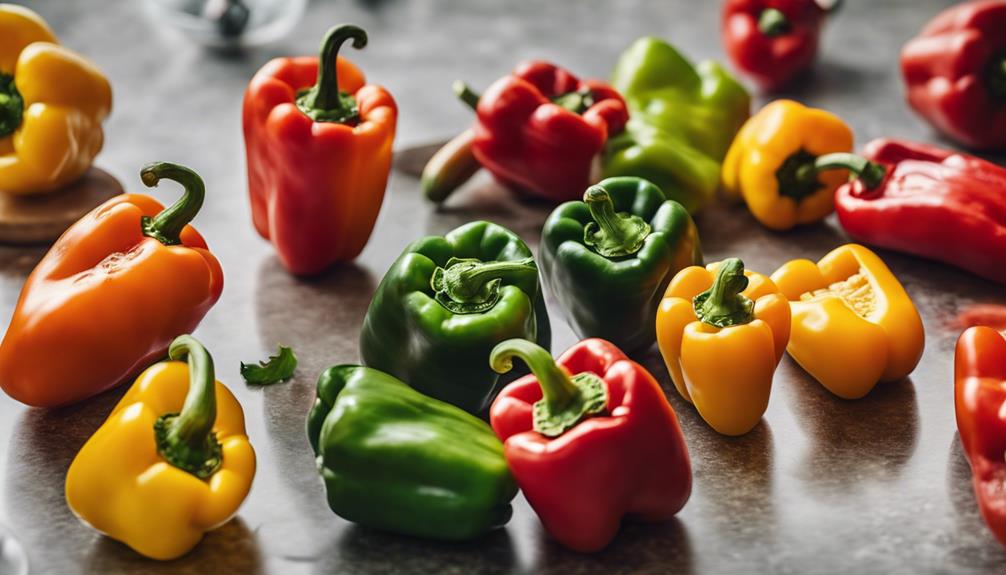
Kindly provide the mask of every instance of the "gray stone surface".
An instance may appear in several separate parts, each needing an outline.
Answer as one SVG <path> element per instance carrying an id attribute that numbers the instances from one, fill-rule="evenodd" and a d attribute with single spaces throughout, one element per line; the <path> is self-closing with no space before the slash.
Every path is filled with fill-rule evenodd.
<path id="1" fill-rule="evenodd" d="M 359 260 L 311 281 L 291 279 L 252 228 L 246 192 L 239 109 L 244 86 L 256 69 L 274 55 L 313 53 L 323 31 L 334 22 L 357 22 L 370 32 L 371 45 L 353 58 L 396 95 L 401 107 L 399 148 L 447 137 L 468 125 L 471 115 L 450 96 L 450 80 L 461 77 L 482 88 L 523 57 L 548 57 L 589 75 L 606 76 L 618 53 L 640 34 L 665 35 L 695 58 L 720 57 L 717 1 L 580 0 L 575 2 L 407 1 L 314 2 L 296 32 L 280 44 L 234 57 L 208 52 L 147 21 L 140 1 L 32 1 L 67 44 L 95 59 L 114 81 L 115 103 L 99 165 L 115 173 L 129 190 L 143 191 L 137 170 L 149 160 L 172 160 L 197 168 L 209 186 L 205 209 L 195 222 L 225 266 L 224 295 L 196 333 L 215 356 L 219 374 L 242 402 L 260 465 L 255 484 L 238 518 L 212 533 L 188 557 L 158 565 L 80 525 L 63 502 L 63 480 L 70 460 L 122 393 L 116 390 L 72 408 L 34 411 L 0 396 L 0 520 L 23 538 L 36 573 L 393 573 L 599 572 L 778 573 L 1003 572 L 1006 556 L 977 516 L 968 469 L 956 437 L 952 389 L 952 358 L 957 314 L 975 303 L 1003 302 L 1002 289 L 944 265 L 881 252 L 921 308 L 928 334 L 926 355 L 909 381 L 879 387 L 864 400 L 849 402 L 830 396 L 787 358 L 782 361 L 765 421 L 741 439 L 718 436 L 675 394 L 655 349 L 637 358 L 657 374 L 677 411 L 693 458 L 696 489 L 678 518 L 656 526 L 627 525 L 607 551 L 589 557 L 570 553 L 548 540 L 523 497 L 508 528 L 468 545 L 444 545 L 377 533 L 348 524 L 329 512 L 303 429 L 317 374 L 327 365 L 357 360 L 357 334 L 373 289 L 402 246 L 419 235 L 444 232 L 471 219 L 488 218 L 510 226 L 534 246 L 548 207 L 518 203 L 482 178 L 438 212 L 420 200 L 416 179 L 397 171 L 372 241 Z M 849 1 L 827 31 L 817 72 L 790 95 L 840 114 L 854 126 L 860 143 L 883 134 L 944 143 L 906 109 L 897 69 L 898 47 L 947 1 Z M 834 222 L 780 235 L 757 226 L 743 209 L 717 207 L 698 220 L 708 260 L 739 254 L 753 268 L 768 272 L 791 257 L 819 257 L 845 240 Z M 294 381 L 262 389 L 247 388 L 238 376 L 238 362 L 264 358 L 279 342 L 294 346 L 302 362 Z M 0 248 L 0 322 L 9 318 L 22 282 L 44 250 Z M 575 338 L 552 307 L 556 351 L 570 346 Z M 165 202 L 177 196 L 167 185 L 153 193 Z"/>

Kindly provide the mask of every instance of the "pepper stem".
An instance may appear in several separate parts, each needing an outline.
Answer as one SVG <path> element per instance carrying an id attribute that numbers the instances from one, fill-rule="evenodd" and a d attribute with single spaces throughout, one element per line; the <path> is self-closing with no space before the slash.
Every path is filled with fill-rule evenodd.
<path id="1" fill-rule="evenodd" d="M 23 98 L 15 86 L 14 76 L 0 73 L 0 137 L 5 137 L 13 133 L 21 125 L 23 116 L 24 106 Z"/>
<path id="2" fill-rule="evenodd" d="M 533 405 L 533 428 L 537 432 L 550 437 L 557 437 L 584 419 L 603 412 L 607 404 L 607 389 L 602 379 L 593 373 L 585 372 L 571 376 L 565 368 L 557 364 L 548 351 L 532 342 L 521 339 L 510 339 L 497 344 L 491 352 L 490 363 L 493 370 L 501 374 L 509 372 L 512 368 L 512 357 L 518 357 L 528 365 L 542 390 L 542 399 Z"/>
<path id="3" fill-rule="evenodd" d="M 830 153 L 818 157 L 812 162 L 799 167 L 796 173 L 797 180 L 815 180 L 818 172 L 836 169 L 846 169 L 856 175 L 866 189 L 873 189 L 882 182 L 886 174 L 886 169 L 883 165 L 870 161 L 859 155 L 848 153 Z"/>
<path id="4" fill-rule="evenodd" d="M 789 20 L 784 13 L 777 9 L 773 8 L 767 8 L 760 13 L 758 21 L 758 29 L 765 35 L 771 37 L 779 36 L 790 31 L 791 27 Z"/>
<path id="5" fill-rule="evenodd" d="M 747 288 L 749 281 L 745 275 L 743 262 L 737 258 L 729 258 L 720 263 L 713 285 L 707 290 L 694 297 L 693 303 L 696 316 L 702 322 L 715 327 L 722 328 L 750 323 L 754 318 L 754 301 L 742 294 L 743 290 Z"/>
<path id="6" fill-rule="evenodd" d="M 624 212 L 616 213 L 610 194 L 601 184 L 588 187 L 583 199 L 589 209 L 594 222 L 588 223 L 584 230 L 584 242 L 605 258 L 628 256 L 639 251 L 652 230 L 651 226 L 640 217 Z"/>
<path id="7" fill-rule="evenodd" d="M 456 80 L 452 85 L 452 89 L 461 102 L 465 104 L 473 110 L 476 110 L 481 96 L 467 85 L 466 83 L 460 80 Z"/>
<path id="8" fill-rule="evenodd" d="M 168 350 L 170 359 L 181 360 L 187 356 L 190 380 L 189 387 L 181 412 L 162 415 L 154 425 L 155 435 L 159 453 L 169 463 L 202 479 L 210 477 L 222 464 L 222 449 L 213 429 L 216 419 L 216 396 L 214 367 L 212 358 L 202 344 L 190 335 L 181 335 L 174 339 Z"/>
<path id="9" fill-rule="evenodd" d="M 986 81 L 987 85 L 995 98 L 1002 100 L 1006 100 L 1006 52 L 991 59 L 989 63 Z"/>
<path id="10" fill-rule="evenodd" d="M 451 258 L 444 267 L 437 267 L 431 279 L 431 286 L 435 293 L 435 299 L 446 308 L 456 314 L 482 313 L 492 308 L 500 298 L 500 286 L 505 279 L 508 284 L 526 284 L 537 279 L 537 268 L 532 258 L 515 261 L 485 262 L 475 259 Z"/>
<path id="11" fill-rule="evenodd" d="M 557 105 L 576 114 L 580 115 L 587 111 L 595 102 L 593 92 L 588 88 L 583 88 L 575 91 L 568 92 L 552 98 L 552 102 Z"/>
<path id="12" fill-rule="evenodd" d="M 340 91 L 337 72 L 337 57 L 342 44 L 351 39 L 353 48 L 361 49 L 367 45 L 367 33 L 362 29 L 353 25 L 343 24 L 330 28 L 322 42 L 320 51 L 317 80 L 314 86 L 300 92 L 295 103 L 302 112 L 316 122 L 326 122 L 348 124 L 354 123 L 359 120 L 359 112 L 357 102 L 353 95 Z"/>
<path id="13" fill-rule="evenodd" d="M 205 194 L 204 182 L 196 172 L 184 166 L 168 162 L 154 162 L 144 167 L 140 173 L 141 179 L 147 187 L 156 187 L 161 179 L 176 181 L 184 187 L 184 193 L 180 199 L 154 217 L 144 216 L 141 220 L 143 235 L 156 239 L 165 245 L 176 245 L 181 244 L 180 234 L 187 224 L 191 222 L 202 206 Z"/>

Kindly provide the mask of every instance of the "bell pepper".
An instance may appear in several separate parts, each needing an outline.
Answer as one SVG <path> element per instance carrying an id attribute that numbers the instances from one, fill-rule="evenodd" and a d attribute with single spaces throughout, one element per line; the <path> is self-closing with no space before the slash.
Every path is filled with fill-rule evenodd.
<path id="1" fill-rule="evenodd" d="M 504 443 L 505 458 L 521 489 L 548 533 L 562 545 L 579 552 L 595 552 L 607 546 L 617 533 L 624 517 L 656 522 L 671 518 L 684 506 L 690 496 L 692 479 L 690 458 L 677 418 L 658 383 L 642 366 L 630 360 L 610 342 L 591 338 L 576 344 L 555 361 L 546 350 L 526 340 L 515 339 L 502 342 L 493 350 L 490 360 L 494 369 L 503 374 L 511 369 L 513 356 L 525 361 L 533 373 L 505 387 L 490 409 L 490 420 L 494 431 Z"/>
<path id="2" fill-rule="evenodd" d="M 368 241 L 383 200 L 390 169 L 398 109 L 390 93 L 377 85 L 364 85 L 364 75 L 353 64 L 337 56 L 341 44 L 351 39 L 355 48 L 363 48 L 367 42 L 366 32 L 355 26 L 343 25 L 330 28 L 323 41 L 319 58 L 277 58 L 266 64 L 252 79 L 244 95 L 243 120 L 253 221 L 259 234 L 273 243 L 282 264 L 294 275 L 315 275 L 335 263 L 355 259 Z"/>
<path id="3" fill-rule="evenodd" d="M 722 187 L 728 197 L 743 198 L 754 217 L 765 226 L 778 231 L 822 220 L 834 210 L 834 191 L 849 178 L 850 171 L 870 187 L 878 185 L 885 175 L 883 168 L 851 153 L 853 145 L 853 132 L 840 118 L 824 110 L 809 108 L 790 100 L 776 100 L 766 106 L 746 123 L 731 146 L 723 166 Z"/>
<path id="4" fill-rule="evenodd" d="M 960 267 L 997 282 L 1006 284 L 1006 168 L 969 155 L 928 145 L 905 141 L 880 139 L 867 144 L 862 156 L 886 169 L 887 177 L 871 189 L 858 179 L 849 182 L 838 189 L 835 196 L 835 206 L 841 226 L 853 237 L 862 242 L 929 258 Z"/>
<path id="5" fill-rule="evenodd" d="M 918 36 L 907 43 L 901 53 L 901 66 L 909 103 L 913 109 L 939 131 L 967 146 L 979 149 L 1006 149 L 1006 27 L 1006 0 L 977 0 L 963 3 L 947 8 L 926 25 Z"/>
<path id="6" fill-rule="evenodd" d="M 788 342 L 790 329 L 790 305 L 770 279 L 763 275 L 746 270 L 741 260 L 732 258 L 706 267 L 692 266 L 680 271 L 669 284 L 656 316 L 656 330 L 659 348 L 676 389 L 685 400 L 694 404 L 701 417 L 718 432 L 727 435 L 742 435 L 755 428 L 768 406 L 774 373 Z"/>
<path id="7" fill-rule="evenodd" d="M 633 351 L 651 347 L 655 340 L 653 318 L 661 296 L 674 274 L 685 267 L 702 262 L 698 233 L 689 213 L 677 202 L 665 200 L 662 192 L 653 184 L 640 178 L 619 177 L 607 179 L 587 189 L 582 201 L 568 202 L 555 209 L 545 222 L 539 254 L 544 282 L 563 310 L 571 327 L 580 338 L 598 337 L 612 342 L 623 349 Z"/>
<path id="8" fill-rule="evenodd" d="M 307 420 L 307 431 L 326 489 L 330 508 L 342 518 L 376 529 L 425 538 L 452 541 L 473 539 L 505 524 L 512 516 L 511 502 L 518 490 L 503 456 L 503 446 L 486 423 L 456 407 L 422 395 L 394 377 L 374 369 L 353 365 L 340 365 L 324 370 L 317 384 L 317 398 Z"/>
<path id="9" fill-rule="evenodd" d="M 592 181 L 592 166 L 607 140 L 624 129 L 628 114 L 622 97 L 607 84 L 594 80 L 581 80 L 567 70 L 542 60 L 522 62 L 510 75 L 496 80 L 481 97 L 461 82 L 455 84 L 455 92 L 462 101 L 476 111 L 477 117 L 473 130 L 465 133 L 434 156 L 424 173 L 422 187 L 428 199 L 440 203 L 473 174 L 471 155 L 502 184 L 522 192 L 556 202 L 576 199 Z"/>
<path id="10" fill-rule="evenodd" d="M 176 164 L 160 162 L 146 166 L 141 173 L 142 181 L 151 188 L 163 178 L 179 182 L 186 188 L 183 196 L 167 210 L 149 195 L 125 194 L 110 199 L 75 223 L 56 241 L 25 282 L 0 349 L 0 386 L 12 398 L 32 406 L 51 407 L 75 403 L 109 389 L 164 355 L 175 335 L 192 331 L 222 293 L 223 270 L 197 231 L 188 225 L 200 209 L 204 195 L 203 182 L 195 172 Z"/>
<path id="11" fill-rule="evenodd" d="M 770 277 L 791 303 L 792 325 L 787 351 L 799 365 L 832 393 L 845 399 L 856 399 L 864 396 L 880 381 L 895 381 L 907 377 L 919 362 L 924 348 L 924 331 L 922 321 L 911 299 L 895 276 L 878 256 L 863 246 L 848 243 L 835 249 L 816 263 L 804 259 L 789 261 Z"/>
<path id="12" fill-rule="evenodd" d="M 646 37 L 638 40 L 622 54 L 613 72 L 612 85 L 625 97 L 631 116 L 625 132 L 610 141 L 606 148 L 602 163 L 603 176 L 637 176 L 651 181 L 663 191 L 667 198 L 676 201 L 693 214 L 714 197 L 719 184 L 720 165 L 735 134 L 750 114 L 750 96 L 741 84 L 716 62 L 705 61 L 694 66 L 669 44 L 657 38 Z"/>
<path id="13" fill-rule="evenodd" d="M 365 317 L 360 340 L 361 357 L 365 365 L 386 372 L 425 394 L 477 414 L 493 397 L 498 377 L 487 364 L 490 352 L 497 343 L 513 337 L 528 338 L 547 347 L 550 343 L 550 326 L 535 264 L 530 250 L 518 236 L 499 225 L 481 221 L 467 224 L 448 233 L 445 237 L 429 236 L 412 243 L 391 267 L 376 290 Z"/>
<path id="14" fill-rule="evenodd" d="M 1006 477 L 1006 390 L 1006 342 L 1003 335 L 992 327 L 978 326 L 966 330 L 957 341 L 955 360 L 955 402 L 957 426 L 962 447 L 971 466 L 973 487 L 981 516 L 999 542 L 1006 547 L 1006 494 L 1002 488 Z"/>
<path id="15" fill-rule="evenodd" d="M 147 557 L 164 561 L 180 557 L 197 545 L 205 533 L 229 521 L 250 491 L 256 468 L 255 453 L 246 436 L 242 408 L 231 392 L 215 378 L 213 360 L 204 347 L 191 336 L 183 335 L 173 340 L 168 352 L 171 361 L 162 361 L 145 370 L 75 457 L 67 473 L 65 491 L 68 506 L 85 523 Z"/>
<path id="16" fill-rule="evenodd" d="M 724 49 L 736 68 L 742 73 L 748 76 L 764 90 L 771 91 L 784 87 L 800 73 L 809 68 L 815 59 L 824 22 L 831 9 L 827 9 L 821 5 L 819 0 L 727 0 L 724 4 L 722 21 Z"/>
<path id="17" fill-rule="evenodd" d="M 111 88 L 107 79 L 93 63 L 59 44 L 53 32 L 38 14 L 26 8 L 10 4 L 0 4 L 0 191 L 20 195 L 35 194 L 59 189 L 79 178 L 88 170 L 103 144 L 102 122 L 110 113 L 112 101 Z"/>

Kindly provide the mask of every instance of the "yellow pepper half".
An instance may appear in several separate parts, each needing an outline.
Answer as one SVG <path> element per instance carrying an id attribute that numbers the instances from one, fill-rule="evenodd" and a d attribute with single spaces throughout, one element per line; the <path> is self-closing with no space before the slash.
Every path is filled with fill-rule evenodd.
<path id="1" fill-rule="evenodd" d="M 103 144 L 102 123 L 111 110 L 111 87 L 104 75 L 88 60 L 59 45 L 52 31 L 37 14 L 26 8 L 0 3 L 0 191 L 15 194 L 30 194 L 54 190 L 79 178 L 87 171 Z"/>
<path id="2" fill-rule="evenodd" d="M 231 519 L 249 492 L 256 469 L 255 453 L 245 434 L 242 408 L 228 389 L 214 379 L 212 358 L 194 338 L 184 335 L 173 340 L 168 353 L 173 360 L 188 356 L 188 365 L 177 360 L 157 363 L 142 373 L 95 434 L 85 444 L 70 466 L 66 481 L 66 499 L 73 512 L 85 523 L 148 557 L 161 560 L 174 559 L 190 551 L 206 533 Z"/>
<path id="3" fill-rule="evenodd" d="M 720 434 L 740 435 L 748 432 L 759 422 L 768 405 L 773 375 L 787 343 L 790 329 L 790 306 L 767 276 L 744 270 L 741 260 L 732 258 L 706 267 L 692 266 L 681 270 L 669 284 L 657 313 L 656 326 L 658 345 L 676 388 L 683 398 L 693 403 L 704 420 Z"/>
<path id="4" fill-rule="evenodd" d="M 817 263 L 802 259 L 788 262 L 770 277 L 792 304 L 792 330 L 787 350 L 796 362 L 835 395 L 848 399 L 862 398 L 880 381 L 894 381 L 908 376 L 919 362 L 924 348 L 924 328 L 919 314 L 906 291 L 886 265 L 875 253 L 860 245 L 847 244 L 832 251 Z"/>
<path id="5" fill-rule="evenodd" d="M 849 171 L 856 173 L 867 188 L 873 187 L 884 178 L 884 168 L 850 153 L 853 146 L 853 132 L 841 119 L 827 111 L 809 108 L 790 100 L 777 100 L 767 105 L 744 124 L 729 149 L 722 168 L 721 187 L 728 196 L 743 198 L 754 217 L 765 226 L 775 230 L 786 230 L 798 224 L 806 224 L 821 220 L 834 210 L 834 190 L 849 179 Z"/>

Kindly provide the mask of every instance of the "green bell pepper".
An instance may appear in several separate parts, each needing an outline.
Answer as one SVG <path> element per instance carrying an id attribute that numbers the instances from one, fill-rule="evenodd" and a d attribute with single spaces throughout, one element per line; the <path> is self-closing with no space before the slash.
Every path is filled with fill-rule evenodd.
<path id="1" fill-rule="evenodd" d="M 510 338 L 529 339 L 546 348 L 550 346 L 550 326 L 535 264 L 530 250 L 517 235 L 503 227 L 479 220 L 457 228 L 444 237 L 432 236 L 423 238 L 410 245 L 392 266 L 378 287 L 365 317 L 360 340 L 361 356 L 364 364 L 395 376 L 424 394 L 455 405 L 471 413 L 477 413 L 494 397 L 499 377 L 490 367 L 488 359 L 495 344 Z"/>
<path id="2" fill-rule="evenodd" d="M 385 373 L 362 366 L 340 364 L 323 372 L 317 384 L 317 398 L 307 420 L 307 431 L 326 489 L 330 508 L 344 519 L 378 529 L 420 537 L 445 540 L 469 540 L 505 524 L 512 515 L 511 502 L 518 490 L 504 457 L 502 444 L 486 423 L 456 407 L 423 395 Z"/>
<path id="3" fill-rule="evenodd" d="M 661 188 L 669 199 L 675 200 L 694 213 L 714 196 L 719 184 L 721 163 L 736 133 L 750 115 L 751 98 L 743 86 L 720 65 L 709 60 L 694 66 L 667 42 L 654 37 L 645 37 L 638 40 L 622 54 L 613 72 L 612 84 L 626 99 L 631 117 L 625 131 L 608 142 L 603 157 L 604 176 L 635 176 L 647 178 Z"/>
<path id="4" fill-rule="evenodd" d="M 661 190 L 649 181 L 633 177 L 608 178 L 588 189 L 582 201 L 567 202 L 556 208 L 547 219 L 543 228 L 540 255 L 542 274 L 545 284 L 564 310 L 569 323 L 580 338 L 601 337 L 627 351 L 642 350 L 655 342 L 655 319 L 657 308 L 671 279 L 680 270 L 691 265 L 701 265 L 702 259 L 697 229 L 687 210 L 679 203 L 665 198 Z"/>

